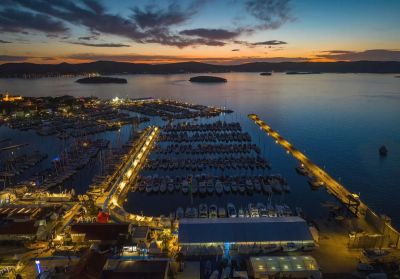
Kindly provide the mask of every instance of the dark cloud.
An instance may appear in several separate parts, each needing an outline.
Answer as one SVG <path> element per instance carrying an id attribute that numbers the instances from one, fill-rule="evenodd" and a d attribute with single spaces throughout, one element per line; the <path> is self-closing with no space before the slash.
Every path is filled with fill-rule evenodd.
<path id="1" fill-rule="evenodd" d="M 25 56 L 21 56 L 5 55 L 0 55 L 0 61 L 3 62 L 19 62 L 28 60 L 31 57 Z"/>
<path id="2" fill-rule="evenodd" d="M 121 47 L 130 47 L 130 45 L 118 43 L 94 43 L 76 42 L 69 42 L 70 44 L 74 44 L 79 45 L 93 47 L 112 47 L 116 48 Z"/>
<path id="3" fill-rule="evenodd" d="M 288 0 L 265 0 L 261 1 L 247 0 L 245 9 L 260 22 L 258 26 L 249 28 L 240 28 L 233 30 L 199 28 L 181 31 L 180 33 L 173 31 L 172 27 L 186 22 L 192 18 L 206 1 L 198 0 L 184 1 L 170 0 L 170 4 L 166 6 L 158 6 L 156 1 L 142 8 L 134 7 L 128 11 L 126 16 L 110 13 L 101 1 L 89 0 L 78 0 L 74 1 L 66 0 L 7 0 L 0 3 L 0 30 L 11 32 L 25 32 L 26 28 L 45 32 L 49 36 L 62 35 L 68 38 L 68 29 L 65 24 L 69 24 L 86 28 L 94 37 L 103 34 L 109 34 L 127 38 L 137 43 L 154 43 L 171 46 L 183 47 L 204 45 L 213 46 L 223 46 L 234 38 L 245 33 L 252 33 L 255 28 L 276 28 L 290 19 L 288 4 Z M 90 40 L 92 36 L 82 36 L 79 40 Z"/>
<path id="4" fill-rule="evenodd" d="M 255 46 L 262 45 L 266 45 L 270 46 L 281 45 L 287 44 L 287 42 L 276 40 L 268 40 L 270 41 L 256 42 L 251 44 Z"/>
<path id="5" fill-rule="evenodd" d="M 188 36 L 194 36 L 211 39 L 220 40 L 226 40 L 231 39 L 237 37 L 240 33 L 240 31 L 231 31 L 223 29 L 214 29 L 199 28 L 195 29 L 189 29 L 181 31 L 180 34 Z"/>
<path id="6" fill-rule="evenodd" d="M 97 38 L 98 37 L 94 35 L 92 36 L 84 36 L 77 38 L 80 40 L 87 40 L 85 41 L 93 40 Z"/>
<path id="7" fill-rule="evenodd" d="M 0 43 L 5 44 L 11 43 L 13 42 L 2 40 L 0 40 Z"/>
<path id="8" fill-rule="evenodd" d="M 40 14 L 36 14 L 29 12 L 12 8 L 6 8 L 0 11 L 0 31 L 5 32 L 26 32 L 23 30 L 28 29 L 40 31 L 48 33 L 65 33 L 68 29 L 61 21 L 55 20 L 48 15 Z"/>
<path id="9" fill-rule="evenodd" d="M 320 54 L 316 55 L 317 58 L 332 59 L 336 60 L 355 61 L 367 60 L 370 61 L 400 61 L 400 50 L 376 49 L 371 49 L 373 50 L 358 51 L 336 50 L 324 51 Z"/>
<path id="10" fill-rule="evenodd" d="M 256 26 L 256 28 L 263 29 L 277 29 L 285 23 L 293 19 L 290 9 L 289 4 L 290 0 L 246 0 L 246 11 L 260 21 L 260 24 Z"/>
<path id="11" fill-rule="evenodd" d="M 237 52 L 235 51 L 240 51 L 240 49 L 233 49 L 230 51 Z"/>
<path id="12" fill-rule="evenodd" d="M 177 25 L 183 23 L 189 19 L 196 11 L 195 6 L 191 6 L 186 10 L 182 9 L 182 8 L 179 4 L 174 2 L 169 5 L 166 10 L 158 8 L 154 5 L 149 5 L 142 9 L 136 7 L 132 9 L 133 14 L 131 16 L 135 21 L 142 29 L 151 28 L 162 26 L 168 26 Z"/>
<path id="13" fill-rule="evenodd" d="M 221 46 L 226 44 L 216 40 L 196 38 L 185 38 L 173 33 L 169 28 L 170 26 L 182 23 L 188 19 L 197 12 L 198 8 L 204 1 L 196 0 L 192 1 L 188 7 L 183 8 L 176 2 L 169 5 L 165 10 L 151 6 L 146 7 L 144 11 L 134 7 L 130 18 L 126 18 L 119 15 L 111 14 L 98 2 L 87 0 L 74 1 L 62 0 L 55 1 L 49 0 L 10 0 L 11 2 L 19 4 L 23 8 L 32 10 L 37 13 L 44 14 L 76 25 L 80 25 L 86 27 L 94 34 L 103 33 L 121 36 L 131 39 L 138 43 L 155 43 L 180 47 L 200 45 Z"/>

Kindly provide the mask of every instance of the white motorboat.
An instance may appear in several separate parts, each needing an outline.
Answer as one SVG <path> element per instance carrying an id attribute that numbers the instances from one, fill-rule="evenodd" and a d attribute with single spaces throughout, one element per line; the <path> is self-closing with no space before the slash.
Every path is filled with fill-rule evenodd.
<path id="1" fill-rule="evenodd" d="M 232 218 L 236 218 L 237 216 L 236 208 L 235 207 L 232 203 L 228 203 L 227 206 L 227 212 L 229 217 Z"/>

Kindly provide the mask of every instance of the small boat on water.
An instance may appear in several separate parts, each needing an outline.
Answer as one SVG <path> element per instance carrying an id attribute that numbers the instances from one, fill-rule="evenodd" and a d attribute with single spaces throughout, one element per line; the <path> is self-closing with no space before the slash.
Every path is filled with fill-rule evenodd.
<path id="1" fill-rule="evenodd" d="M 296 207 L 295 209 L 296 215 L 300 217 L 304 217 L 304 215 L 303 211 L 301 207 Z"/>
<path id="2" fill-rule="evenodd" d="M 206 182 L 207 191 L 210 195 L 211 194 L 214 192 L 215 188 L 215 187 L 212 181 L 210 180 Z"/>
<path id="3" fill-rule="evenodd" d="M 207 188 L 205 182 L 203 181 L 202 180 L 199 184 L 198 189 L 201 194 L 205 194 L 207 192 Z"/>
<path id="4" fill-rule="evenodd" d="M 308 182 L 313 189 L 317 189 L 322 186 L 324 186 L 324 182 L 314 177 L 310 177 L 308 180 Z"/>
<path id="5" fill-rule="evenodd" d="M 174 184 L 169 182 L 167 185 L 168 191 L 171 193 L 175 191 L 175 187 Z"/>
<path id="6" fill-rule="evenodd" d="M 262 186 L 263 191 L 267 194 L 270 195 L 272 195 L 273 191 L 271 185 L 269 184 L 263 183 Z"/>
<path id="7" fill-rule="evenodd" d="M 184 211 L 182 207 L 178 207 L 176 211 L 176 219 L 182 219 L 184 216 Z"/>
<path id="8" fill-rule="evenodd" d="M 302 163 L 296 167 L 296 170 L 298 174 L 303 175 L 307 175 L 308 173 L 308 172 L 303 163 Z"/>
<path id="9" fill-rule="evenodd" d="M 383 157 L 387 156 L 388 152 L 388 150 L 385 145 L 382 145 L 379 149 L 379 155 Z"/>
<path id="10" fill-rule="evenodd" d="M 199 218 L 208 218 L 208 210 L 207 205 L 203 203 L 204 204 L 200 204 L 199 207 Z"/>
<path id="11" fill-rule="evenodd" d="M 181 188 L 183 193 L 186 194 L 188 193 L 189 189 L 189 185 L 187 180 L 184 180 L 182 183 Z"/>
<path id="12" fill-rule="evenodd" d="M 291 187 L 287 184 L 283 184 L 282 187 L 283 191 L 289 193 L 291 191 Z"/>
<path id="13" fill-rule="evenodd" d="M 268 213 L 267 208 L 263 203 L 259 202 L 258 204 L 257 202 L 257 206 L 259 213 L 259 215 L 262 217 L 268 217 Z"/>
<path id="14" fill-rule="evenodd" d="M 219 207 L 218 210 L 218 217 L 223 218 L 227 217 L 226 216 L 226 211 L 224 207 Z"/>
<path id="15" fill-rule="evenodd" d="M 224 182 L 223 184 L 223 188 L 225 193 L 229 193 L 231 191 L 231 187 L 229 183 L 230 182 Z"/>
<path id="16" fill-rule="evenodd" d="M 197 208 L 193 207 L 188 207 L 185 212 L 185 217 L 188 218 L 196 218 L 198 217 L 198 213 Z"/>
<path id="17" fill-rule="evenodd" d="M 218 209 L 216 205 L 215 204 L 211 204 L 213 205 L 210 205 L 209 210 L 209 218 L 217 218 L 218 216 Z"/>
<path id="18" fill-rule="evenodd" d="M 152 188 L 152 191 L 156 193 L 159 192 L 160 188 L 160 186 L 159 182 L 155 182 Z"/>
<path id="19" fill-rule="evenodd" d="M 240 185 L 239 183 L 239 189 L 240 193 L 244 193 L 246 191 L 246 187 L 245 184 L 241 183 Z"/>
<path id="20" fill-rule="evenodd" d="M 231 190 L 232 192 L 236 193 L 238 190 L 238 186 L 236 182 L 234 181 L 232 181 L 231 186 L 230 184 Z"/>
<path id="21" fill-rule="evenodd" d="M 230 218 L 236 218 L 237 216 L 236 208 L 235 207 L 232 203 L 228 203 L 227 206 L 227 213 Z"/>
<path id="22" fill-rule="evenodd" d="M 273 191 L 278 193 L 282 193 L 283 191 L 282 185 L 276 180 L 273 180 L 271 184 L 272 189 Z"/>
<path id="23" fill-rule="evenodd" d="M 246 179 L 246 188 L 250 193 L 253 192 L 254 188 L 254 186 L 251 180 L 250 179 Z"/>
<path id="24" fill-rule="evenodd" d="M 223 186 L 221 181 L 219 180 L 217 180 L 215 184 L 215 190 L 217 194 L 222 194 L 223 192 Z"/>
<path id="25" fill-rule="evenodd" d="M 161 193 L 165 193 L 167 189 L 167 186 L 165 181 L 162 181 L 160 185 L 160 188 L 159 189 Z"/>

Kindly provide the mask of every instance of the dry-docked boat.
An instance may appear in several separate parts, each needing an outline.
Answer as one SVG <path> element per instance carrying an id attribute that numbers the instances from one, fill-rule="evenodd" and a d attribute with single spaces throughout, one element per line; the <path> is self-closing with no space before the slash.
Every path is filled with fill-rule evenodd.
<path id="1" fill-rule="evenodd" d="M 232 203 L 228 203 L 227 206 L 227 215 L 231 218 L 236 218 L 237 216 L 236 208 L 235 207 Z"/>
<path id="2" fill-rule="evenodd" d="M 245 217 L 245 213 L 243 209 L 244 208 L 239 208 L 238 213 L 238 217 L 240 218 L 244 218 Z"/>
<path id="3" fill-rule="evenodd" d="M 214 204 L 213 204 L 209 206 L 209 218 L 217 218 L 218 216 L 218 209 L 216 205 Z"/>
<path id="4" fill-rule="evenodd" d="M 268 213 L 267 208 L 263 203 L 259 202 L 258 204 L 257 202 L 257 206 L 259 213 L 259 215 L 262 217 L 268 217 Z"/>
<path id="5" fill-rule="evenodd" d="M 199 207 L 199 218 L 208 218 L 208 210 L 207 205 L 203 203 L 204 204 L 200 204 Z"/>
<path id="6" fill-rule="evenodd" d="M 197 208 L 193 207 L 188 207 L 185 212 L 185 217 L 188 218 L 197 218 L 198 216 Z"/>
<path id="7" fill-rule="evenodd" d="M 226 212 L 225 207 L 219 207 L 218 210 L 218 217 L 223 218 L 227 217 L 226 216 Z"/>
<path id="8" fill-rule="evenodd" d="M 251 218 L 259 217 L 259 213 L 258 209 L 254 204 L 250 203 L 249 202 L 248 209 Z"/>

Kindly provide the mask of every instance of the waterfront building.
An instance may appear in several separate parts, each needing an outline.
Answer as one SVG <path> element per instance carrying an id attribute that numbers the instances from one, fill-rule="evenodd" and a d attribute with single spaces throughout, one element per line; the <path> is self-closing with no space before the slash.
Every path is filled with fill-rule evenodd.
<path id="1" fill-rule="evenodd" d="M 71 226 L 71 237 L 73 242 L 78 243 L 90 242 L 108 244 L 116 244 L 119 239 L 126 238 L 128 237 L 130 231 L 129 227 L 131 226 L 128 224 L 104 223 L 78 223 Z"/>
<path id="2" fill-rule="evenodd" d="M 223 253 L 228 254 L 231 252 L 241 254 L 246 254 L 260 252 L 269 252 L 277 250 L 291 251 L 298 250 L 308 250 L 314 248 L 314 241 L 306 221 L 300 217 L 290 216 L 291 217 L 259 218 L 236 218 L 194 219 L 184 219 L 180 220 L 178 237 L 178 242 L 181 247 L 182 253 L 186 255 L 219 254 Z"/>

